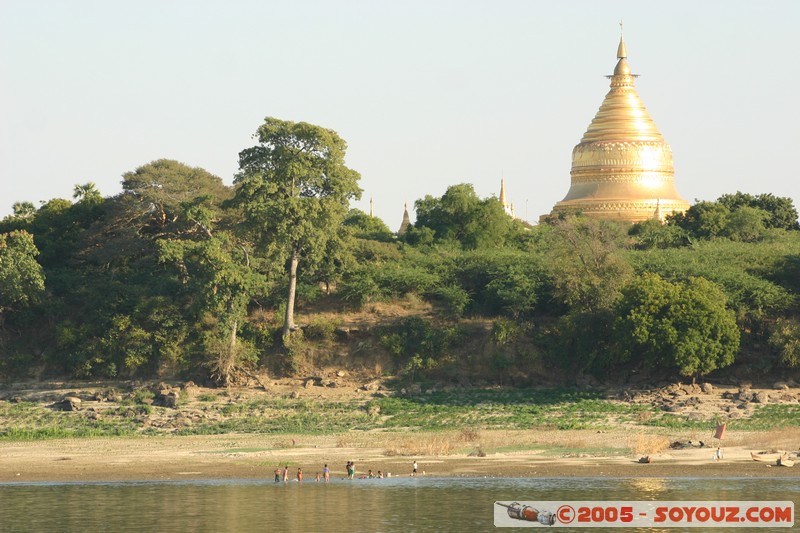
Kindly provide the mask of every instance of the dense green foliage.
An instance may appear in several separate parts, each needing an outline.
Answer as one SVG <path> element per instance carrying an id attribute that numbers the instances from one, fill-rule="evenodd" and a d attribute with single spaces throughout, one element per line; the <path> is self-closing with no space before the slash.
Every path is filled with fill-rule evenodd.
<path id="1" fill-rule="evenodd" d="M 689 278 L 685 283 L 672 283 L 655 274 L 647 273 L 627 286 L 617 305 L 615 334 L 622 352 L 628 361 L 634 360 L 652 367 L 677 367 L 683 376 L 700 376 L 731 364 L 739 347 L 739 333 L 733 312 L 726 308 L 726 297 L 718 287 L 704 278 Z"/>
<path id="2" fill-rule="evenodd" d="M 346 144 L 336 132 L 303 122 L 295 123 L 267 117 L 256 133 L 259 144 L 239 153 L 240 174 L 236 178 L 235 205 L 241 208 L 243 215 L 242 227 L 252 238 L 266 257 L 277 264 L 286 263 L 289 283 L 283 330 L 284 338 L 295 328 L 294 313 L 298 266 L 302 260 L 308 269 L 323 261 L 341 246 L 339 229 L 347 214 L 350 200 L 360 198 L 361 190 L 357 185 L 360 175 L 344 165 Z"/>
<path id="3" fill-rule="evenodd" d="M 800 228 L 792 201 L 770 195 L 726 194 L 714 202 L 698 202 L 685 213 L 629 226 L 571 215 L 531 226 L 506 215 L 496 197 L 480 199 L 470 184 L 451 185 L 441 198 L 427 196 L 416 201 L 416 221 L 400 239 L 381 221 L 349 207 L 349 200 L 360 197 L 359 174 L 344 164 L 346 144 L 335 132 L 313 125 L 267 118 L 255 133 L 257 144 L 239 153 L 240 171 L 231 188 L 205 170 L 162 158 L 122 175 L 122 193 L 104 198 L 91 182 L 75 186 L 72 200 L 55 198 L 37 207 L 28 202 L 16 202 L 13 214 L 0 221 L 0 375 L 64 374 L 79 377 L 183 376 L 229 383 L 258 365 L 298 371 L 301 354 L 315 344 L 327 351 L 383 354 L 388 371 L 410 380 L 464 378 L 530 383 L 538 376 L 584 379 L 586 374 L 623 380 L 635 372 L 661 377 L 700 377 L 736 365 L 749 375 L 800 368 Z M 338 320 L 313 318 L 314 302 L 323 297 L 327 313 L 366 308 L 380 302 L 420 302 L 420 313 L 385 316 L 366 340 L 349 341 L 337 334 Z M 301 334 L 294 323 L 295 302 L 312 317 Z"/>

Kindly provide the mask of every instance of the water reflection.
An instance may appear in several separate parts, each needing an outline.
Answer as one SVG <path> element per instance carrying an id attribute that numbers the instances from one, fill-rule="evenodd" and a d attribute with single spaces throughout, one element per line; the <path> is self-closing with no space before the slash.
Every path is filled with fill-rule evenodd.
<path id="1" fill-rule="evenodd" d="M 624 479 L 574 478 L 568 479 L 524 478 L 520 479 L 412 478 L 394 478 L 354 481 L 334 480 L 330 484 L 241 480 L 157 483 L 15 484 L 0 485 L 0 532 L 58 532 L 130 532 L 137 531 L 245 532 L 249 531 L 406 532 L 493 531 L 494 501 L 597 500 L 792 500 L 800 509 L 800 486 L 795 479 Z"/>
<path id="2" fill-rule="evenodd" d="M 632 492 L 640 494 L 640 499 L 647 500 L 657 500 L 664 499 L 660 497 L 667 489 L 667 480 L 659 478 L 633 478 L 631 479 L 625 480 L 631 487 Z"/>

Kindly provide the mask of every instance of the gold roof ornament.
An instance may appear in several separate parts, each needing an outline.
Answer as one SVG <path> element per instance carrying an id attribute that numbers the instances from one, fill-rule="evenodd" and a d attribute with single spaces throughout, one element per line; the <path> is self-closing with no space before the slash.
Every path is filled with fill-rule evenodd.
<path id="1" fill-rule="evenodd" d="M 509 203 L 507 199 L 504 181 L 504 177 L 501 177 L 501 185 L 500 192 L 499 201 L 505 213 L 512 217 L 512 218 L 516 218 L 514 214 L 513 205 Z"/>
<path id="2" fill-rule="evenodd" d="M 671 148 L 665 141 L 635 90 L 634 81 L 637 76 L 631 73 L 624 39 L 621 34 L 617 52 L 617 62 L 613 74 L 609 76 L 611 88 L 578 145 L 572 151 L 571 186 L 565 198 L 554 206 L 552 214 L 568 212 L 581 212 L 587 216 L 630 222 L 637 222 L 652 218 L 656 208 L 661 213 L 683 212 L 691 205 L 676 192 L 674 181 L 674 169 Z"/>

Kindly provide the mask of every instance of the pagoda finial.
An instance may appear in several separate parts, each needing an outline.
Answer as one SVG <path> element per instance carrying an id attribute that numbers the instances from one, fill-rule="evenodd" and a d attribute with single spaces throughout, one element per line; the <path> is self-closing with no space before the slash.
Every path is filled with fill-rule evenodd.
<path id="1" fill-rule="evenodd" d="M 373 198 L 371 195 L 370 200 L 370 211 L 369 215 L 372 219 L 374 216 L 374 209 Z"/>
<path id="2" fill-rule="evenodd" d="M 504 181 L 504 179 L 501 174 L 501 184 L 499 200 L 501 204 L 504 208 L 507 208 L 508 204 L 506 196 Z"/>
<path id="3" fill-rule="evenodd" d="M 398 236 L 402 236 L 407 230 L 410 225 L 410 219 L 407 202 L 404 202 L 404 211 L 402 220 L 401 225 L 398 231 Z"/>
<path id="4" fill-rule="evenodd" d="M 617 59 L 622 59 L 627 57 L 627 53 L 626 48 L 624 41 L 623 30 L 623 23 L 621 19 L 619 23 L 620 27 L 620 41 L 618 46 L 617 55 Z"/>

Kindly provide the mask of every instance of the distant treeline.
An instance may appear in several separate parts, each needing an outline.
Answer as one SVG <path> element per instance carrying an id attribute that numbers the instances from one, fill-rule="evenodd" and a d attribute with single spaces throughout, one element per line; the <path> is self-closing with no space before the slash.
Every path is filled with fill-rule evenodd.
<path id="1" fill-rule="evenodd" d="M 470 184 L 452 185 L 440 199 L 429 196 L 415 201 L 417 221 L 398 237 L 382 221 L 348 206 L 360 194 L 358 173 L 344 166 L 345 144 L 335 132 L 311 125 L 267 118 L 256 133 L 258 144 L 240 152 L 240 169 L 231 188 L 203 169 L 168 160 L 153 161 L 123 175 L 121 194 L 104 198 L 92 183 L 75 186 L 73 199 L 53 199 L 37 207 L 28 201 L 14 204 L 14 214 L 0 221 L 0 376 L 65 375 L 80 377 L 207 376 L 223 384 L 262 364 L 292 372 L 292 352 L 305 333 L 294 324 L 295 301 L 310 310 L 321 297 L 349 308 L 413 295 L 433 305 L 434 318 L 408 318 L 381 332 L 380 345 L 412 379 L 448 364 L 468 366 L 471 358 L 463 356 L 462 324 L 475 317 L 492 320 L 497 366 L 511 366 L 520 356 L 571 375 L 646 372 L 698 378 L 745 357 L 755 373 L 800 366 L 800 231 L 797 211 L 791 200 L 771 195 L 725 194 L 714 202 L 698 202 L 684 214 L 628 225 L 570 214 L 532 226 L 508 216 L 496 198 L 479 199 Z"/>

